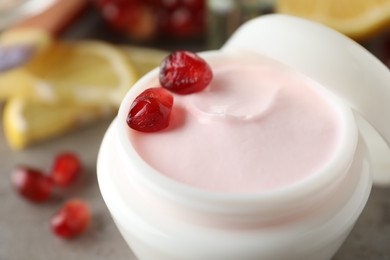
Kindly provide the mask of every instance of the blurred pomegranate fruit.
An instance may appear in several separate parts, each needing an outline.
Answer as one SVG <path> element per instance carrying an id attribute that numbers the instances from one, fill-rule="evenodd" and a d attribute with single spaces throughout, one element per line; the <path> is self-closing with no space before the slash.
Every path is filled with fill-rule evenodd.
<path id="1" fill-rule="evenodd" d="M 97 5 L 103 17 L 114 29 L 123 33 L 136 40 L 150 40 L 159 37 L 175 39 L 188 39 L 198 37 L 205 31 L 206 15 L 206 5 L 205 0 L 97 0 Z"/>

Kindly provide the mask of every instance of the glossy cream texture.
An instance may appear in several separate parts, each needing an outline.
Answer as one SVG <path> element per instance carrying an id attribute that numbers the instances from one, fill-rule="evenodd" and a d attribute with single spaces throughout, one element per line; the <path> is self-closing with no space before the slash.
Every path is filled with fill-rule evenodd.
<path id="1" fill-rule="evenodd" d="M 210 85 L 202 92 L 189 95 L 174 95 L 174 106 L 169 127 L 161 132 L 147 134 L 129 130 L 131 141 L 141 157 L 161 174 L 190 186 L 211 191 L 238 193 L 252 193 L 275 189 L 295 183 L 315 173 L 330 161 L 340 143 L 340 117 L 335 108 L 323 94 L 321 87 L 309 79 L 291 70 L 259 57 L 236 57 L 232 55 L 227 55 L 217 61 L 211 63 L 214 77 Z M 150 87 L 158 87 L 158 79 L 145 83 Z"/>

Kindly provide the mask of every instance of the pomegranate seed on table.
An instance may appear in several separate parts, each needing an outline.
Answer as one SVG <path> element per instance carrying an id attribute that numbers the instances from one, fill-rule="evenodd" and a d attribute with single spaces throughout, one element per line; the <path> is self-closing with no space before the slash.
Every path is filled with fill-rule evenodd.
<path id="1" fill-rule="evenodd" d="M 172 108 L 173 104 L 173 96 L 167 91 L 162 88 L 151 88 L 146 90 L 136 97 L 131 106 L 128 114 L 127 121 L 128 126 L 133 129 L 138 131 L 145 132 L 155 132 L 164 129 L 169 126 L 169 121 Z"/>
<path id="2" fill-rule="evenodd" d="M 207 87 L 211 81 L 213 76 L 210 66 L 206 62 L 206 61 L 196 54 L 186 51 L 176 51 L 171 54 L 166 58 L 165 58 L 160 67 L 160 71 L 159 78 L 161 86 L 177 94 L 189 94 L 201 91 Z"/>
<path id="3" fill-rule="evenodd" d="M 67 152 L 66 153 L 62 153 L 58 155 L 55 159 L 54 164 L 52 168 L 50 176 L 55 184 L 61 187 L 66 187 L 72 184 L 77 178 L 80 174 L 82 170 L 82 165 L 80 160 L 77 155 Z"/>
<path id="4" fill-rule="evenodd" d="M 51 179 L 38 170 L 23 166 L 18 166 L 12 173 L 11 177 L 11 181 L 13 186 L 19 193 L 21 195 L 25 198 L 33 202 L 41 202 L 45 201 L 49 198 L 53 191 L 54 185 Z"/>
<path id="5" fill-rule="evenodd" d="M 58 236 L 62 238 L 72 238 L 81 234 L 86 230 L 89 225 L 91 221 L 91 213 L 89 208 L 86 202 L 79 200 L 74 199 L 69 201 L 51 218 L 50 225 L 53 232 Z"/>

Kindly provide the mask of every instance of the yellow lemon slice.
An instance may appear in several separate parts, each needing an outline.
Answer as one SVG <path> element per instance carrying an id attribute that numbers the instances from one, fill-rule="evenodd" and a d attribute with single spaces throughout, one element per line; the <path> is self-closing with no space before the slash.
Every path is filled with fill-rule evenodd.
<path id="1" fill-rule="evenodd" d="M 38 96 L 38 93 L 34 93 L 33 80 L 30 75 L 27 71 L 20 69 L 14 69 L 5 73 L 0 73 L 0 101 L 4 101 L 8 98 L 16 96 L 33 97 Z"/>
<path id="2" fill-rule="evenodd" d="M 59 136 L 85 124 L 114 114 L 114 108 L 110 105 L 79 105 L 63 103 L 54 103 L 56 104 L 43 103 L 34 100 L 21 98 L 11 98 L 5 104 L 3 112 L 3 124 L 5 136 L 8 142 L 13 149 L 21 149 L 38 142 Z"/>
<path id="3" fill-rule="evenodd" d="M 27 43 L 40 45 L 39 53 L 27 63 L 17 68 L 0 73 L 0 99 L 6 100 L 3 113 L 3 123 L 5 136 L 12 148 L 21 149 L 35 143 L 57 137 L 72 130 L 89 121 L 94 121 L 108 114 L 113 114 L 127 91 L 139 77 L 158 66 L 168 53 L 161 50 L 131 46 L 117 47 L 103 42 L 91 41 L 75 42 L 71 43 L 46 41 L 44 33 L 26 31 L 35 37 L 29 42 L 25 40 L 23 33 L 6 35 L 0 39 L 0 43 L 14 44 Z"/>
<path id="4" fill-rule="evenodd" d="M 0 44 L 5 46 L 14 45 L 31 45 L 38 49 L 38 50 L 42 51 L 48 48 L 52 44 L 53 40 L 52 36 L 45 30 L 37 28 L 16 28 L 18 29 L 7 30 L 0 34 Z"/>
<path id="5" fill-rule="evenodd" d="M 31 77 L 23 70 L 17 69 L 17 66 L 22 66 L 32 59 L 39 58 L 40 54 L 49 48 L 53 41 L 51 35 L 46 31 L 39 29 L 22 29 L 15 29 L 6 31 L 0 34 L 0 50 L 2 58 L 0 62 L 0 100 L 3 100 L 11 96 L 22 94 L 26 96 L 32 95 L 33 90 L 31 87 Z M 8 71 L 3 69 L 8 67 Z M 11 64 L 12 71 L 9 68 Z"/>
<path id="6" fill-rule="evenodd" d="M 31 60 L 28 64 L 13 70 L 0 74 L 0 98 L 12 96 L 20 96 L 52 103 L 57 102 L 61 102 L 91 104 L 109 104 L 118 107 L 124 95 L 137 79 L 136 71 L 124 52 L 118 48 L 106 43 L 94 41 L 84 41 L 82 42 L 69 43 L 57 42 L 47 49 L 37 57 Z"/>
<path id="7" fill-rule="evenodd" d="M 53 100 L 64 100 L 85 103 L 99 104 L 108 103 L 118 107 L 124 95 L 137 79 L 136 73 L 134 68 L 127 58 L 125 54 L 115 47 L 106 43 L 90 41 L 92 42 L 64 43 L 58 43 L 47 51 L 39 59 L 35 59 L 24 68 L 34 77 L 34 86 L 37 92 L 41 94 L 41 98 L 49 98 Z"/>
<path id="8" fill-rule="evenodd" d="M 298 16 L 316 21 L 322 23 L 339 31 L 354 39 L 364 39 L 369 37 L 381 29 L 390 24 L 390 0 L 312 0 L 278 0 L 276 8 L 277 12 Z"/>

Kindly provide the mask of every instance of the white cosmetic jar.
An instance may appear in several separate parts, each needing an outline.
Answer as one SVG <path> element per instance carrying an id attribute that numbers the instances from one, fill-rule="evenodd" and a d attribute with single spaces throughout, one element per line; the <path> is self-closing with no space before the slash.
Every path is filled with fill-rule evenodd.
<path id="1" fill-rule="evenodd" d="M 369 168 L 368 157 L 364 143 L 359 137 L 357 124 L 350 106 L 334 94 L 324 90 L 324 95 L 337 109 L 342 120 L 342 141 L 335 155 L 323 169 L 303 180 L 286 187 L 256 194 L 226 194 L 201 190 L 184 185 L 166 177 L 158 172 L 141 159 L 130 143 L 126 122 L 126 117 L 131 103 L 150 79 L 157 76 L 158 71 L 154 70 L 141 79 L 126 96 L 122 104 L 118 115 L 106 133 L 99 153 L 97 166 L 99 185 L 104 199 L 114 220 L 123 236 L 139 260 L 258 260 L 263 259 L 278 260 L 287 259 L 294 260 L 309 259 L 318 260 L 331 258 L 346 238 L 363 209 L 368 198 L 372 183 Z M 213 59 L 224 52 L 244 50 L 257 52 L 273 58 L 262 44 L 250 46 L 241 45 L 254 37 L 254 33 L 246 34 L 256 27 L 260 33 L 265 29 L 257 24 L 269 19 L 265 24 L 270 27 L 280 22 L 308 26 L 321 31 L 323 27 L 299 19 L 282 16 L 273 16 L 269 18 L 261 18 L 245 26 L 234 35 L 221 51 L 202 53 L 206 59 Z M 311 76 L 299 67 L 279 59 L 276 59 Z M 331 89 L 336 85 L 329 85 L 320 78 L 312 77 Z"/>

